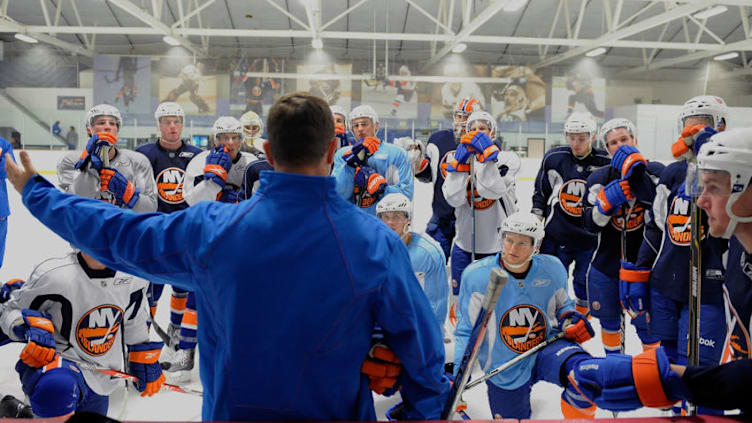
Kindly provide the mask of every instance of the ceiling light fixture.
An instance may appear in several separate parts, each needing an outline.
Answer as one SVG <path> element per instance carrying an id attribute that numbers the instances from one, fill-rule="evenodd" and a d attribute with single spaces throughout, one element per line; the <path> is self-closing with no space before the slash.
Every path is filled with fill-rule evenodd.
<path id="1" fill-rule="evenodd" d="M 38 40 L 26 34 L 20 33 L 15 33 L 14 36 L 17 39 L 24 42 L 33 44 L 38 42 Z"/>
<path id="2" fill-rule="evenodd" d="M 739 52 L 729 52 L 731 53 L 727 53 L 714 57 L 714 60 L 719 61 L 733 59 L 739 56 Z"/>
<path id="3" fill-rule="evenodd" d="M 458 43 L 453 47 L 452 51 L 453 53 L 460 54 L 464 52 L 467 48 L 467 44 L 463 43 Z"/>
<path id="4" fill-rule="evenodd" d="M 163 41 L 168 44 L 172 46 L 178 46 L 181 44 L 179 40 L 174 37 L 170 35 L 167 35 L 163 36 Z"/>
<path id="5" fill-rule="evenodd" d="M 709 18 L 723 13 L 727 11 L 728 9 L 726 6 L 721 5 L 699 12 L 693 15 L 693 17 L 700 20 Z"/>
<path id="6" fill-rule="evenodd" d="M 599 47 L 590 51 L 585 54 L 588 57 L 595 57 L 604 54 L 607 50 L 607 49 L 603 47 Z"/>
<path id="7" fill-rule="evenodd" d="M 318 38 L 314 38 L 311 43 L 312 47 L 315 49 L 322 49 L 323 47 L 323 43 L 322 39 Z"/>

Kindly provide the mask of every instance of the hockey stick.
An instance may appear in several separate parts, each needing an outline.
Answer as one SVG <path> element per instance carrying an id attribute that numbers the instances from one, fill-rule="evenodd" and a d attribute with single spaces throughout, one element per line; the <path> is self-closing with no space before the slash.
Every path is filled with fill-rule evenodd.
<path id="1" fill-rule="evenodd" d="M 129 380 L 134 383 L 140 380 L 137 377 L 128 373 L 117 370 L 104 368 L 100 368 L 90 363 L 71 360 L 68 360 L 75 363 L 80 369 L 92 371 L 118 378 Z M 176 385 L 164 383 L 162 389 L 164 389 L 176 392 L 198 396 L 204 396 L 202 391 Z"/>
<path id="2" fill-rule="evenodd" d="M 472 214 L 472 229 L 471 252 L 471 262 L 475 262 L 476 250 L 476 220 L 475 197 L 475 156 L 471 154 L 470 163 L 470 198 Z"/>
<path id="3" fill-rule="evenodd" d="M 702 276 L 701 273 L 701 246 L 700 246 L 702 231 L 702 210 L 697 204 L 697 195 L 692 195 L 691 203 L 690 230 L 691 237 L 690 246 L 691 253 L 690 262 L 689 282 L 688 325 L 688 344 L 687 349 L 688 365 L 693 366 L 699 365 L 701 293 Z M 688 401 L 686 401 L 687 416 L 693 416 L 697 414 L 697 407 Z M 688 166 L 688 173 L 692 168 Z"/>
<path id="4" fill-rule="evenodd" d="M 500 293 L 507 282 L 508 278 L 508 274 L 500 268 L 493 268 L 490 274 L 490 279 L 481 306 L 480 310 L 455 376 L 455 381 L 451 388 L 448 399 L 441 414 L 441 420 L 450 420 L 455 412 L 463 391 L 468 381 L 474 365 L 476 361 L 479 350 L 485 337 L 488 324 L 497 302 Z"/>
<path id="5" fill-rule="evenodd" d="M 150 312 L 148 314 L 148 319 L 157 334 L 162 340 L 167 347 L 172 348 L 175 346 L 172 339 L 170 337 L 156 322 Z"/>

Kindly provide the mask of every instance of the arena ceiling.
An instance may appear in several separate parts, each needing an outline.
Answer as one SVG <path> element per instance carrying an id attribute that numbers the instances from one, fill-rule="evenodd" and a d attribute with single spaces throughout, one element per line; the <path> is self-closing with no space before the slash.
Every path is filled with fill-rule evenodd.
<path id="1" fill-rule="evenodd" d="M 752 0 L 693 0 L 671 1 L 645 0 L 0 0 L 0 31 L 8 49 L 26 47 L 13 36 L 19 32 L 76 55 L 115 54 L 165 55 L 171 47 L 165 43 L 164 36 L 170 36 L 197 57 L 229 57 L 240 54 L 255 56 L 301 57 L 313 51 L 312 41 L 321 40 L 323 51 L 335 60 L 365 59 L 389 57 L 390 61 L 416 61 L 426 68 L 450 55 L 464 44 L 467 49 L 460 54 L 467 62 L 495 64 L 522 64 L 540 68 L 577 61 L 587 53 L 602 47 L 606 51 L 593 59 L 621 75 L 638 75 L 648 70 L 667 68 L 692 68 L 725 53 L 738 52 L 738 57 L 725 61 L 736 73 L 748 74 L 752 63 L 752 42 L 749 23 Z M 704 18 L 697 14 L 721 6 L 727 8 L 723 13 Z"/>

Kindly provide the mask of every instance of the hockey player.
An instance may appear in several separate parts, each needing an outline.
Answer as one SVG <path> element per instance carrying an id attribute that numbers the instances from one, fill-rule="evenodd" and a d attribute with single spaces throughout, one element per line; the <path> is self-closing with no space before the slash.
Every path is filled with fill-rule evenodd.
<path id="1" fill-rule="evenodd" d="M 358 141 L 351 147 L 340 148 L 337 152 L 332 173 L 337 183 L 337 191 L 344 199 L 353 203 L 370 214 L 375 215 L 376 204 L 384 195 L 398 191 L 412 199 L 413 194 L 413 174 L 405 151 L 395 145 L 382 142 L 376 137 L 379 126 L 379 117 L 370 105 L 360 105 L 350 112 L 350 127 Z"/>
<path id="2" fill-rule="evenodd" d="M 457 233 L 451 253 L 452 304 L 456 303 L 459 292 L 462 272 L 472 261 L 496 254 L 501 250 L 501 241 L 498 235 L 498 230 L 505 218 L 516 211 L 516 176 L 521 166 L 521 160 L 514 152 L 501 152 L 492 140 L 496 138 L 496 123 L 488 112 L 475 111 L 468 118 L 466 123 L 468 132 L 462 136 L 452 159 L 448 164 L 446 179 L 442 187 L 443 193 L 449 205 L 455 208 Z"/>
<path id="3" fill-rule="evenodd" d="M 206 113 L 210 110 L 207 104 L 197 93 L 201 79 L 201 74 L 197 65 L 193 64 L 186 64 L 181 70 L 178 76 L 180 80 L 180 85 L 169 92 L 165 101 L 170 102 L 175 102 L 180 96 L 188 91 L 190 100 L 198 109 L 198 113 Z"/>
<path id="4" fill-rule="evenodd" d="M 83 197 L 99 199 L 139 212 L 152 212 L 157 210 L 157 190 L 149 160 L 142 154 L 116 147 L 118 132 L 122 125 L 122 118 L 117 108 L 103 103 L 88 109 L 86 117 L 86 130 L 89 137 L 86 148 L 81 154 L 74 152 L 68 153 L 59 161 L 57 166 L 59 185 L 62 190 L 72 192 Z M 109 151 L 106 157 L 102 157 L 105 151 Z M 105 159 L 109 161 L 109 165 L 105 164 Z"/>
<path id="5" fill-rule="evenodd" d="M 573 282 L 576 308 L 581 313 L 586 314 L 588 310 L 586 286 L 587 271 L 595 245 L 596 237 L 584 229 L 582 223 L 582 217 L 587 178 L 595 169 L 611 164 L 607 151 L 591 148 L 597 134 L 597 125 L 591 113 L 576 112 L 571 114 L 565 123 L 564 130 L 568 146 L 553 148 L 545 154 L 535 181 L 535 191 L 532 198 L 533 204 L 532 212 L 544 220 L 546 236 L 541 244 L 541 253 L 557 256 L 567 270 L 574 261 Z"/>
<path id="6" fill-rule="evenodd" d="M 392 102 L 392 106 L 391 115 L 396 117 L 401 104 L 410 102 L 415 92 L 416 84 L 414 81 L 398 80 L 390 80 L 386 83 L 396 89 L 396 94 Z M 403 77 L 410 77 L 410 70 L 405 64 L 399 67 L 399 75 Z"/>
<path id="7" fill-rule="evenodd" d="M 3 155 L 0 158 L 0 164 L 3 168 L 0 168 L 0 268 L 2 267 L 4 256 L 6 233 L 7 235 L 7 219 L 10 214 L 8 203 L 7 188 L 5 182 L 6 175 L 5 172 L 5 167 L 6 153 L 13 160 L 15 161 L 12 146 L 8 141 L 1 137 L 0 138 L 0 153 Z"/>
<path id="8" fill-rule="evenodd" d="M 430 303 L 440 327 L 444 325 L 447 315 L 448 281 L 443 253 L 437 243 L 424 235 L 410 231 L 410 227 L 412 215 L 412 203 L 407 197 L 400 193 L 392 193 L 383 197 L 376 206 L 376 213 L 378 218 L 397 233 L 406 244 L 413 270 Z"/>
<path id="9" fill-rule="evenodd" d="M 251 153 L 257 156 L 263 151 L 263 142 L 266 141 L 262 136 L 264 131 L 264 126 L 263 121 L 258 114 L 252 111 L 248 111 L 241 116 L 239 120 L 243 128 L 243 143 L 241 146 L 241 151 Z"/>
<path id="10" fill-rule="evenodd" d="M 13 164 L 7 164 L 9 179 L 33 215 L 69 242 L 95 252 L 100 261 L 147 278 L 161 279 L 196 292 L 200 310 L 206 311 L 198 333 L 202 343 L 201 374 L 204 390 L 202 419 L 207 420 L 375 420 L 374 406 L 366 376 L 360 374 L 361 365 L 370 350 L 373 327 L 379 325 L 404 369 L 400 388 L 410 419 L 437 419 L 449 391 L 449 382 L 443 376 L 444 357 L 442 339 L 429 304 L 414 275 L 404 243 L 374 216 L 366 216 L 336 193 L 336 182 L 328 175 L 339 142 L 333 138 L 334 126 L 326 102 L 306 93 L 292 93 L 281 97 L 269 111 L 267 157 L 276 172 L 264 172 L 258 194 L 253 200 L 235 205 L 205 202 L 171 214 L 135 215 L 89 199 L 63 194 L 35 171 L 27 152 L 19 154 L 24 170 Z M 249 308 L 246 300 L 252 296 L 262 299 Z"/>
<path id="11" fill-rule="evenodd" d="M 537 353 L 487 380 L 489 405 L 494 419 L 508 418 L 527 419 L 531 414 L 530 394 L 532 386 L 539 381 L 546 381 L 564 387 L 561 399 L 562 412 L 565 418 L 594 418 L 595 408 L 588 401 L 570 388 L 565 376 L 577 361 L 591 357 L 577 344 L 590 339 L 594 333 L 585 316 L 576 311 L 567 293 L 568 277 L 567 272 L 558 259 L 553 256 L 537 254 L 544 235 L 543 223 L 533 213 L 517 212 L 506 218 L 501 225 L 500 235 L 503 245 L 501 252 L 470 264 L 463 274 L 459 298 L 459 320 L 456 331 L 454 368 L 458 368 L 479 311 L 492 269 L 502 267 L 510 276 L 502 290 L 490 321 L 486 339 L 479 351 L 479 364 L 485 372 L 490 371 L 563 331 L 565 339 L 558 340 L 544 347 Z"/>
<path id="12" fill-rule="evenodd" d="M 185 179 L 185 169 L 192 158 L 202 152 L 200 148 L 184 143 L 181 138 L 185 113 L 179 104 L 172 102 L 163 102 L 157 108 L 154 115 L 161 135 L 156 142 L 140 146 L 135 150 L 149 158 L 157 188 L 159 212 L 169 213 L 189 207 L 183 196 L 183 187 Z M 171 353 L 177 349 L 180 342 L 195 342 L 195 327 L 196 315 L 195 308 L 186 308 L 189 292 L 173 286 L 170 304 L 170 322 L 167 332 L 169 339 L 167 351 Z M 149 283 L 148 298 L 153 318 L 156 313 L 156 307 L 164 286 L 162 283 Z M 162 359 L 171 360 L 173 354 L 165 354 Z M 181 323 L 185 318 L 186 324 L 185 330 L 181 330 Z"/>
<path id="13" fill-rule="evenodd" d="M 352 133 L 348 127 L 348 116 L 343 107 L 336 105 L 331 105 L 330 107 L 335 125 L 335 133 L 340 141 L 340 147 L 352 146 L 356 141 Z"/>
<path id="14" fill-rule="evenodd" d="M 622 313 L 619 291 L 619 277 L 620 261 L 634 262 L 642 241 L 646 217 L 645 210 L 651 207 L 655 192 L 655 186 L 663 168 L 662 164 L 645 160 L 636 148 L 637 139 L 634 125 L 628 119 L 613 119 L 604 123 L 599 133 L 599 137 L 612 157 L 611 166 L 598 169 L 587 178 L 587 194 L 583 216 L 584 227 L 597 236 L 597 244 L 592 256 L 587 278 L 587 292 L 590 312 L 600 320 L 602 341 L 606 353 L 619 353 L 623 348 Z M 648 331 L 645 313 L 631 319 L 645 348 L 657 346 L 658 339 Z"/>

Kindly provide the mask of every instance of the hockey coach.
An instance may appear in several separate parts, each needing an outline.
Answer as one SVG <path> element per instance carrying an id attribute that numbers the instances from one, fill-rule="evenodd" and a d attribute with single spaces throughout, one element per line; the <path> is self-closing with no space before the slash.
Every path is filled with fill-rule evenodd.
<path id="1" fill-rule="evenodd" d="M 7 175 L 31 213 L 54 232 L 111 268 L 195 291 L 202 322 L 199 328 L 201 379 L 204 389 L 202 418 L 208 420 L 376 420 L 368 378 L 361 374 L 361 365 L 370 351 L 373 328 L 380 325 L 387 341 L 405 368 L 399 381 L 410 419 L 438 419 L 450 385 L 443 375 L 444 353 L 441 334 L 429 304 L 412 271 L 406 246 L 391 229 L 337 196 L 334 178 L 328 176 L 338 144 L 330 109 L 323 100 L 305 93 L 291 93 L 280 98 L 268 113 L 268 141 L 263 148 L 275 170 L 262 172 L 260 186 L 253 199 L 233 205 L 207 201 L 173 214 L 136 214 L 99 201 L 62 193 L 34 170 L 27 152 L 20 152 L 23 169 L 9 162 Z M 220 164 L 206 167 L 204 176 L 222 182 L 224 172 Z"/>

